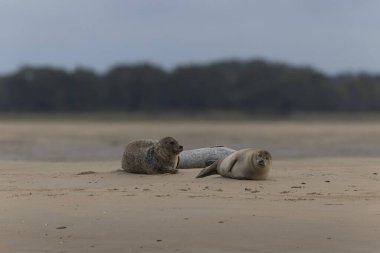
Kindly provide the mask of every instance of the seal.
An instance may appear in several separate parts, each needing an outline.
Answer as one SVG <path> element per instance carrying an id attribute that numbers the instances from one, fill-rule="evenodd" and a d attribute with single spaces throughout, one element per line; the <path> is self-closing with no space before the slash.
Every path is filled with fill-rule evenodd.
<path id="1" fill-rule="evenodd" d="M 160 140 L 138 140 L 130 142 L 126 147 L 122 159 L 122 168 L 127 172 L 141 174 L 149 174 L 178 173 L 176 168 L 179 162 L 179 155 L 183 148 L 173 137 L 165 137 Z"/>
<path id="2" fill-rule="evenodd" d="M 214 146 L 212 147 L 208 147 L 196 149 L 184 150 L 179 156 L 180 159 L 177 167 L 178 169 L 199 168 L 204 168 L 210 165 L 219 159 L 224 158 L 230 154 L 236 151 L 236 150 L 223 146 Z"/>
<path id="3" fill-rule="evenodd" d="M 220 159 L 204 169 L 195 177 L 200 178 L 208 176 L 215 174 L 218 174 L 224 177 L 236 179 L 262 180 L 266 179 L 272 163 L 272 158 L 271 154 L 267 151 L 263 150 L 258 150 L 251 148 L 239 150 L 231 154 L 224 158 Z"/>

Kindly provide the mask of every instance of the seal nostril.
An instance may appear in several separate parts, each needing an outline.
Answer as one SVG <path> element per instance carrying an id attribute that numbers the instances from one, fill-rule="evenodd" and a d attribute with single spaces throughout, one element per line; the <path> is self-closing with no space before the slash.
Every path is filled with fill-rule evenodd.
<path id="1" fill-rule="evenodd" d="M 183 147 L 183 146 L 179 146 L 179 147 L 182 151 Z"/>

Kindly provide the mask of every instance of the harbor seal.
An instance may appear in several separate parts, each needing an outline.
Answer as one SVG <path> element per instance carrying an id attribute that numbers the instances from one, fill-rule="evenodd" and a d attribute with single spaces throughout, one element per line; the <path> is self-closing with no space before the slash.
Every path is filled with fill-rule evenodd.
<path id="1" fill-rule="evenodd" d="M 199 168 L 204 168 L 210 165 L 219 159 L 227 157 L 230 154 L 236 151 L 236 150 L 223 146 L 214 146 L 212 147 L 208 147 L 188 150 L 184 150 L 179 156 L 179 163 L 177 167 L 178 169 Z"/>
<path id="2" fill-rule="evenodd" d="M 141 174 L 148 174 L 177 173 L 178 170 L 176 168 L 178 164 L 179 160 L 179 155 L 183 148 L 173 137 L 166 137 L 159 140 L 138 140 L 130 142 L 126 147 L 123 154 L 122 163 L 122 168 L 127 172 Z"/>
<path id="3" fill-rule="evenodd" d="M 271 154 L 267 151 L 263 150 L 258 150 L 250 148 L 246 148 L 235 152 L 222 159 L 220 159 L 204 169 L 195 177 L 200 178 L 208 176 L 215 174 L 218 174 L 224 177 L 239 179 L 262 180 L 266 179 L 270 168 L 271 168 L 272 160 Z"/>

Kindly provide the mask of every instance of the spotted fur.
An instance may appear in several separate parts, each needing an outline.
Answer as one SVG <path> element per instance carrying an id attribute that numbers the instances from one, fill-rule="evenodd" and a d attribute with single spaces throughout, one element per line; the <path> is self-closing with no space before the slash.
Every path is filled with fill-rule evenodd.
<path id="1" fill-rule="evenodd" d="M 127 145 L 123 154 L 122 163 L 122 168 L 126 171 L 131 173 L 144 174 L 176 173 L 177 171 L 176 167 L 177 167 L 179 159 L 179 155 L 183 148 L 173 137 L 166 137 L 159 140 L 139 140 L 133 141 Z"/>

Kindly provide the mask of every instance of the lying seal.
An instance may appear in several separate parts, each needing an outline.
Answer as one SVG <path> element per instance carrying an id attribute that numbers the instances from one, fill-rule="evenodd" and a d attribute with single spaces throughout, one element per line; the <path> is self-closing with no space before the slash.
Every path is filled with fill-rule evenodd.
<path id="1" fill-rule="evenodd" d="M 188 150 L 183 151 L 179 156 L 179 163 L 177 167 L 178 169 L 197 168 L 204 168 L 210 165 L 219 159 L 224 158 L 237 150 L 222 146 L 212 146 L 214 147 L 209 147 L 196 149 Z"/>
<path id="2" fill-rule="evenodd" d="M 266 179 L 272 162 L 272 158 L 269 152 L 264 150 L 257 150 L 250 148 L 234 152 L 226 157 L 215 162 L 211 165 L 202 170 L 196 177 L 200 178 L 215 174 L 219 174 L 224 177 L 239 179 L 262 180 Z"/>
<path id="3" fill-rule="evenodd" d="M 174 138 L 170 137 L 165 137 L 158 141 L 156 140 L 139 140 L 133 141 L 127 145 L 123 154 L 122 163 L 122 168 L 126 171 L 131 173 L 144 174 L 177 173 L 177 167 L 179 160 L 179 153 L 184 149 Z"/>

